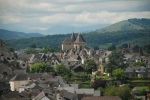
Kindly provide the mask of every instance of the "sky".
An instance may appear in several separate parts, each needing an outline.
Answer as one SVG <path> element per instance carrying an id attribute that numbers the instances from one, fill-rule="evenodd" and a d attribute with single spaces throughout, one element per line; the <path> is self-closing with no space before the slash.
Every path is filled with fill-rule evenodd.
<path id="1" fill-rule="evenodd" d="M 23 32 L 32 33 L 41 33 L 46 35 L 49 34 L 63 34 L 75 32 L 84 32 L 96 30 L 120 21 L 125 20 L 132 18 L 150 18 L 150 0 L 0 0 L 0 29 L 4 29 Z"/>

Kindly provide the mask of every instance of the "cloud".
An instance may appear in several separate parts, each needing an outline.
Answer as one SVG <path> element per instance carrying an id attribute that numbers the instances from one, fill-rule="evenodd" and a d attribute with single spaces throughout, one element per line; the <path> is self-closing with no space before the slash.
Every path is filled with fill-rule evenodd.
<path id="1" fill-rule="evenodd" d="M 76 17 L 76 21 L 89 24 L 96 24 L 101 23 L 108 24 L 112 24 L 116 22 L 118 22 L 122 20 L 125 20 L 131 18 L 144 18 L 142 17 L 146 18 L 150 18 L 150 12 L 147 11 L 143 12 L 113 12 L 101 11 L 103 12 L 91 13 L 87 12 L 80 14 L 77 16 Z"/>
<path id="2" fill-rule="evenodd" d="M 104 26 L 112 24 L 119 21 L 124 20 L 131 18 L 150 18 L 150 8 L 149 4 L 150 4 L 149 0 L 0 0 L 0 28 L 12 29 L 22 31 L 32 32 L 36 32 L 36 31 L 48 34 L 53 33 L 65 33 L 76 30 L 79 31 L 83 31 L 93 29 L 104 27 Z M 57 31 L 60 29 L 62 31 Z"/>

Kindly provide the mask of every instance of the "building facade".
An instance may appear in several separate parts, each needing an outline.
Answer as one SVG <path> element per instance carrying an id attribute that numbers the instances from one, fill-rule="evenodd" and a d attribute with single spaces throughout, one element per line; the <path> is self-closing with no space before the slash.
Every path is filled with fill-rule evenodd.
<path id="1" fill-rule="evenodd" d="M 62 50 L 64 51 L 65 50 L 76 49 L 80 49 L 85 47 L 86 43 L 86 42 L 82 35 L 81 35 L 79 32 L 77 36 L 73 33 L 70 38 L 67 38 L 63 41 L 62 46 Z"/>

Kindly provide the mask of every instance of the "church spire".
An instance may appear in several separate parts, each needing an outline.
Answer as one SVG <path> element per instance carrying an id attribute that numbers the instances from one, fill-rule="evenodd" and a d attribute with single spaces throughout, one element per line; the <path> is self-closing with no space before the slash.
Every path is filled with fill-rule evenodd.
<path id="1" fill-rule="evenodd" d="M 76 35 L 75 37 L 74 31 L 71 36 L 71 40 L 74 42 L 76 39 Z"/>
<path id="2" fill-rule="evenodd" d="M 81 34 L 79 33 L 75 41 L 75 43 L 85 43 L 86 42 Z"/>

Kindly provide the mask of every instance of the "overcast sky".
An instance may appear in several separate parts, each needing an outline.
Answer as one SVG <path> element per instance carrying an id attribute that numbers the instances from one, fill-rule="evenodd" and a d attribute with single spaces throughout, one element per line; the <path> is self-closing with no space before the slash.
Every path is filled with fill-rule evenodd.
<path id="1" fill-rule="evenodd" d="M 75 32 L 81 32 L 93 30 L 101 28 L 119 21 L 131 18 L 150 18 L 150 0 L 0 0 L 0 27 L 1 29 L 5 29 L 24 32 L 36 32 L 44 34 L 61 34 Z"/>

